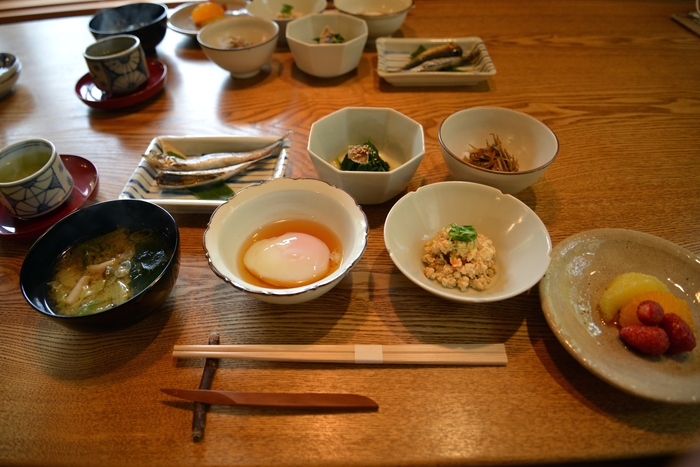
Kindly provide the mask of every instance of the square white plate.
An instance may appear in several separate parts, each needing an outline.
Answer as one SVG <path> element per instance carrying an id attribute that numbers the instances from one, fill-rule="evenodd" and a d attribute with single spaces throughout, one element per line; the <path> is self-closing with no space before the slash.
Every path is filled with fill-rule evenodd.
<path id="1" fill-rule="evenodd" d="M 465 37 L 461 38 L 378 38 L 376 42 L 378 61 L 378 75 L 393 85 L 398 86 L 444 86 L 475 85 L 496 74 L 496 70 L 483 42 L 479 37 Z M 470 52 L 475 46 L 482 52 L 476 63 L 460 67 L 458 71 L 414 72 L 398 72 L 398 70 L 408 62 L 412 53 L 422 46 L 426 49 L 455 41 L 462 48 L 465 54 Z"/>
<path id="2" fill-rule="evenodd" d="M 201 200 L 187 189 L 160 189 L 155 180 L 157 173 L 143 157 L 118 198 L 144 199 L 159 205 L 172 213 L 178 212 L 197 213 L 211 213 L 225 200 Z M 193 157 L 216 152 L 238 152 L 254 150 L 264 147 L 276 141 L 280 137 L 218 136 L 161 136 L 154 139 L 148 147 L 152 148 L 159 139 L 161 144 L 167 144 L 188 156 Z M 287 152 L 291 142 L 287 139 L 278 156 L 259 161 L 244 172 L 225 182 L 235 193 L 248 185 L 270 179 L 283 177 L 287 163 Z"/>

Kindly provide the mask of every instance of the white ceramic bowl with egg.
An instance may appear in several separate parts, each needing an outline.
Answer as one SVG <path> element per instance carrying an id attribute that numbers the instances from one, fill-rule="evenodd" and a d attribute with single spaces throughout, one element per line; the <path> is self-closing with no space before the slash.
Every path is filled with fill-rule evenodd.
<path id="1" fill-rule="evenodd" d="M 551 240 L 546 227 L 534 211 L 513 196 L 503 194 L 497 189 L 480 184 L 456 181 L 436 183 L 424 186 L 402 197 L 390 210 L 384 226 L 385 245 L 394 264 L 411 281 L 428 292 L 445 299 L 461 303 L 493 302 L 507 299 L 525 292 L 537 284 L 547 270 L 552 249 Z M 470 288 L 463 292 L 458 288 L 446 288 L 436 281 L 426 277 L 423 272 L 425 265 L 422 260 L 426 243 L 437 235 L 438 231 L 453 223 L 473 226 L 477 232 L 492 240 L 495 251 L 496 272 L 490 285 L 483 292 Z"/>
<path id="2" fill-rule="evenodd" d="M 215 210 L 205 230 L 203 244 L 211 268 L 217 276 L 237 289 L 261 301 L 277 304 L 293 304 L 305 302 L 319 297 L 334 288 L 360 259 L 366 247 L 368 235 L 368 222 L 363 211 L 347 193 L 320 180 L 280 178 L 263 182 L 246 187 Z M 306 285 L 280 286 L 283 282 L 307 282 L 310 276 L 301 264 L 318 259 L 319 243 L 307 238 L 290 245 L 297 249 L 284 253 L 284 248 L 265 234 L 276 223 L 280 225 L 290 225 L 290 232 L 305 225 L 321 227 L 317 234 L 312 231 L 301 232 L 326 243 L 331 253 L 340 246 L 333 259 L 339 259 L 336 269 L 333 265 L 326 276 Z M 252 255 L 250 262 L 245 256 L 251 248 L 254 234 L 258 237 L 257 245 L 264 245 L 265 254 Z M 259 279 L 268 277 L 266 270 L 277 287 Z M 328 240 L 328 229 L 332 233 Z M 274 276 L 279 273 L 286 277 Z"/>
<path id="3" fill-rule="evenodd" d="M 404 22 L 408 12 L 413 6 L 413 0 L 384 0 L 380 2 L 375 0 L 334 0 L 333 5 L 338 11 L 355 16 L 365 21 L 368 27 L 368 41 L 372 42 L 379 37 L 389 37 L 401 28 Z"/>
<path id="4" fill-rule="evenodd" d="M 290 22 L 286 29 L 287 43 L 293 55 L 296 65 L 303 71 L 314 76 L 323 78 L 338 77 L 358 67 L 367 39 L 368 32 L 366 23 L 362 20 L 346 14 L 337 13 L 335 14 L 311 14 Z M 329 28 L 334 34 L 340 35 L 344 40 L 340 43 L 322 43 L 318 40 L 325 28 Z"/>
<path id="5" fill-rule="evenodd" d="M 319 178 L 348 192 L 361 204 L 381 204 L 393 198 L 405 190 L 425 155 L 424 135 L 422 125 L 399 112 L 389 108 L 359 107 L 348 107 L 332 113 L 312 124 L 309 136 L 307 151 L 318 174 Z M 349 146 L 363 144 L 369 139 L 376 146 L 380 157 L 389 163 L 390 170 L 383 172 L 342 171 L 337 163 L 344 158 Z"/>
<path id="6" fill-rule="evenodd" d="M 197 39 L 206 56 L 218 66 L 231 73 L 232 77 L 242 79 L 254 77 L 270 59 L 276 47 L 279 28 L 274 21 L 258 17 L 243 15 L 239 15 L 225 18 L 211 23 L 200 30 L 197 35 Z"/>
<path id="7" fill-rule="evenodd" d="M 556 159 L 559 149 L 558 139 L 552 130 L 539 120 L 525 113 L 505 108 L 495 107 L 473 107 L 450 114 L 439 126 L 438 135 L 443 157 L 452 177 L 458 180 L 474 182 L 492 186 L 507 194 L 513 194 L 521 192 L 536 182 Z M 497 135 L 504 149 L 518 161 L 519 168 L 518 172 L 499 172 L 478 167 L 465 161 L 469 151 L 475 148 L 484 148 L 495 140 L 492 135 Z"/>
<path id="8" fill-rule="evenodd" d="M 276 22 L 280 29 L 280 33 L 278 43 L 283 45 L 286 41 L 286 27 L 290 22 L 303 16 L 324 11 L 327 6 L 326 0 L 254 0 L 248 4 L 246 9 L 251 15 L 272 20 Z M 291 6 L 291 10 L 288 14 L 282 13 L 289 10 Z"/>

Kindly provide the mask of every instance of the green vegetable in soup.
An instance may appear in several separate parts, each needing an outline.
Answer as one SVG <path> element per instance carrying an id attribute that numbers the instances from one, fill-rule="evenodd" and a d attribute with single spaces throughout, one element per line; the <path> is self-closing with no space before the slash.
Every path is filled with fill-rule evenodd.
<path id="1" fill-rule="evenodd" d="M 346 171 L 363 171 L 384 172 L 390 170 L 389 164 L 380 157 L 377 149 L 368 137 L 367 142 L 360 145 L 351 146 L 344 158 L 339 164 L 339 169 Z"/>
<path id="2" fill-rule="evenodd" d="M 143 290 L 159 276 L 165 268 L 172 253 L 168 247 L 165 237 L 149 229 L 133 232 L 120 228 L 114 231 L 71 247 L 56 262 L 52 279 L 49 283 L 49 296 L 53 309 L 59 314 L 74 316 L 94 314 L 122 304 Z"/>

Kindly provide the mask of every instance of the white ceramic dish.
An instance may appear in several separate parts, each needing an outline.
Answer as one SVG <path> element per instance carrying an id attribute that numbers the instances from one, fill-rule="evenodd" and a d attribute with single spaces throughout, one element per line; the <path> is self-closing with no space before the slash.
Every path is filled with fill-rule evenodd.
<path id="1" fill-rule="evenodd" d="M 209 24 L 202 28 L 197 35 L 197 40 L 206 56 L 217 65 L 230 73 L 232 77 L 240 79 L 255 77 L 271 58 L 276 46 L 279 33 L 279 26 L 273 21 L 265 18 L 243 15 L 227 17 Z M 233 38 L 247 41 L 248 45 L 231 47 L 227 42 Z"/>
<path id="2" fill-rule="evenodd" d="M 397 86 L 451 86 L 474 85 L 481 83 L 496 74 L 496 69 L 483 41 L 477 37 L 463 37 L 461 38 L 435 38 L 431 39 L 409 38 L 380 38 L 376 40 L 376 44 L 378 64 L 377 71 L 379 76 L 391 84 Z M 410 60 L 410 56 L 420 47 L 430 48 L 451 42 L 456 42 L 467 53 L 476 47 L 481 53 L 479 58 L 475 63 L 460 67 L 461 72 L 451 71 L 419 72 L 396 72 Z"/>
<path id="3" fill-rule="evenodd" d="M 536 182 L 555 160 L 558 154 L 559 146 L 557 137 L 549 127 L 537 119 L 525 113 L 506 108 L 492 107 L 472 107 L 454 113 L 445 118 L 438 128 L 438 137 L 444 161 L 453 177 L 458 180 L 480 183 L 494 187 L 507 194 L 519 193 Z M 463 159 L 473 147 L 485 149 L 487 141 L 491 144 L 494 140 L 491 134 L 498 135 L 504 149 L 518 161 L 520 169 L 516 172 L 497 172 L 469 164 Z"/>
<path id="4" fill-rule="evenodd" d="M 168 19 L 168 26 L 171 30 L 190 37 L 196 38 L 197 34 L 201 28 L 195 25 L 191 16 L 192 12 L 201 2 L 192 2 L 180 5 L 171 12 Z M 245 8 L 248 3 L 244 0 L 231 1 L 218 2 L 225 6 L 226 10 L 225 14 L 230 15 L 247 14 Z"/>
<path id="5" fill-rule="evenodd" d="M 400 29 L 404 22 L 408 12 L 413 6 L 413 0 L 384 0 L 380 2 L 375 0 L 333 0 L 333 5 L 338 11 L 352 15 L 363 20 L 367 23 L 368 31 L 368 43 L 374 43 L 377 38 L 390 36 Z"/>
<path id="6" fill-rule="evenodd" d="M 334 288 L 357 262 L 365 251 L 368 235 L 368 222 L 363 211 L 347 193 L 320 180 L 306 179 L 275 179 L 247 187 L 218 208 L 212 215 L 204 234 L 204 248 L 211 268 L 217 276 L 234 287 L 261 301 L 278 304 L 293 304 L 305 302 L 319 297 Z M 241 270 L 244 266 L 238 260 L 242 245 L 260 228 L 277 221 L 290 219 L 315 221 L 327 227 L 338 237 L 342 250 L 342 259 L 338 268 L 323 279 L 305 286 L 289 288 L 274 288 L 257 285 L 246 280 Z"/>
<path id="7" fill-rule="evenodd" d="M 331 13 L 327 14 L 310 14 L 290 22 L 286 28 L 287 41 L 297 66 L 303 71 L 314 76 L 323 78 L 338 77 L 358 67 L 367 39 L 367 26 L 365 22 L 352 16 L 340 13 Z M 326 26 L 335 34 L 339 34 L 345 40 L 341 43 L 320 44 L 317 40 Z"/>
<path id="8" fill-rule="evenodd" d="M 167 190 L 159 188 L 155 179 L 157 172 L 142 158 L 118 198 L 144 199 L 159 205 L 172 213 L 180 212 L 195 213 L 211 213 L 226 200 L 203 200 L 198 198 L 190 190 Z M 181 153 L 191 156 L 196 156 L 215 152 L 234 151 L 246 151 L 261 148 L 275 141 L 278 137 L 220 136 L 160 136 L 151 143 L 159 139 L 177 148 Z M 248 185 L 270 179 L 283 177 L 287 162 L 287 149 L 290 143 L 287 142 L 277 158 L 273 157 L 260 161 L 241 174 L 227 181 L 226 185 L 235 193 Z"/>
<path id="9" fill-rule="evenodd" d="M 461 303 L 475 303 L 500 301 L 516 296 L 535 286 L 546 271 L 550 261 L 551 241 L 547 229 L 538 216 L 526 205 L 517 199 L 488 186 L 465 182 L 441 182 L 424 186 L 402 197 L 389 212 L 384 227 L 385 245 L 393 262 L 406 277 L 423 289 L 439 297 Z M 490 287 L 483 291 L 470 289 L 465 292 L 455 289 L 444 288 L 438 282 L 428 279 L 423 273 L 424 264 L 421 259 L 427 242 L 435 237 L 438 231 L 451 223 L 474 226 L 477 232 L 491 238 L 496 250 L 496 264 L 497 272 Z"/>
<path id="10" fill-rule="evenodd" d="M 387 201 L 396 196 L 406 188 L 425 155 L 425 149 L 423 129 L 420 124 L 393 109 L 365 107 L 348 107 L 332 113 L 313 123 L 310 131 L 307 151 L 318 174 L 319 178 L 346 191 L 356 199 L 359 204 L 379 204 Z M 336 159 L 342 159 L 348 151 L 348 146 L 366 143 L 368 137 L 376 147 L 380 156 L 389 164 L 390 170 L 386 172 L 341 171 L 334 163 Z"/>
<path id="11" fill-rule="evenodd" d="M 0 66 L 4 71 L 0 77 L 0 98 L 1 98 L 10 92 L 20 77 L 22 66 L 19 58 L 12 54 L 8 53 L 0 53 Z"/>
<path id="12" fill-rule="evenodd" d="M 617 326 L 603 324 L 599 316 L 598 303 L 607 286 L 614 277 L 625 272 L 640 272 L 660 278 L 676 296 L 685 300 L 690 306 L 696 329 L 700 323 L 700 258 L 677 245 L 655 236 L 625 229 L 597 229 L 576 234 L 559 243 L 553 250 L 551 264 L 539 287 L 543 310 L 548 323 L 562 345 L 583 366 L 606 382 L 628 393 L 654 400 L 681 403 L 700 403 L 700 346 L 693 351 L 675 356 L 648 357 L 630 350 L 620 341 Z"/>
<path id="13" fill-rule="evenodd" d="M 286 25 L 295 19 L 311 14 L 323 12 L 327 6 L 326 0 L 253 0 L 248 4 L 247 9 L 248 13 L 255 16 L 272 20 L 278 24 L 280 30 L 278 44 L 282 45 L 286 44 Z M 279 16 L 285 4 L 291 6 L 293 17 L 285 18 Z"/>

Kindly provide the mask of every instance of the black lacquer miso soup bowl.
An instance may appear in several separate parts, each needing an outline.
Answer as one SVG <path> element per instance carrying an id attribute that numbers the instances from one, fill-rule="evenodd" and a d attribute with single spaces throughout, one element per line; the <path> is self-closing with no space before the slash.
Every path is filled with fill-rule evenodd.
<path id="1" fill-rule="evenodd" d="M 155 204 L 141 200 L 121 199 L 95 204 L 77 211 L 56 223 L 34 243 L 24 260 L 20 274 L 20 284 L 23 295 L 32 307 L 45 316 L 71 328 L 83 330 L 105 330 L 122 328 L 143 319 L 161 306 L 168 297 L 178 277 L 180 258 L 179 231 L 175 220 L 166 210 Z"/>

